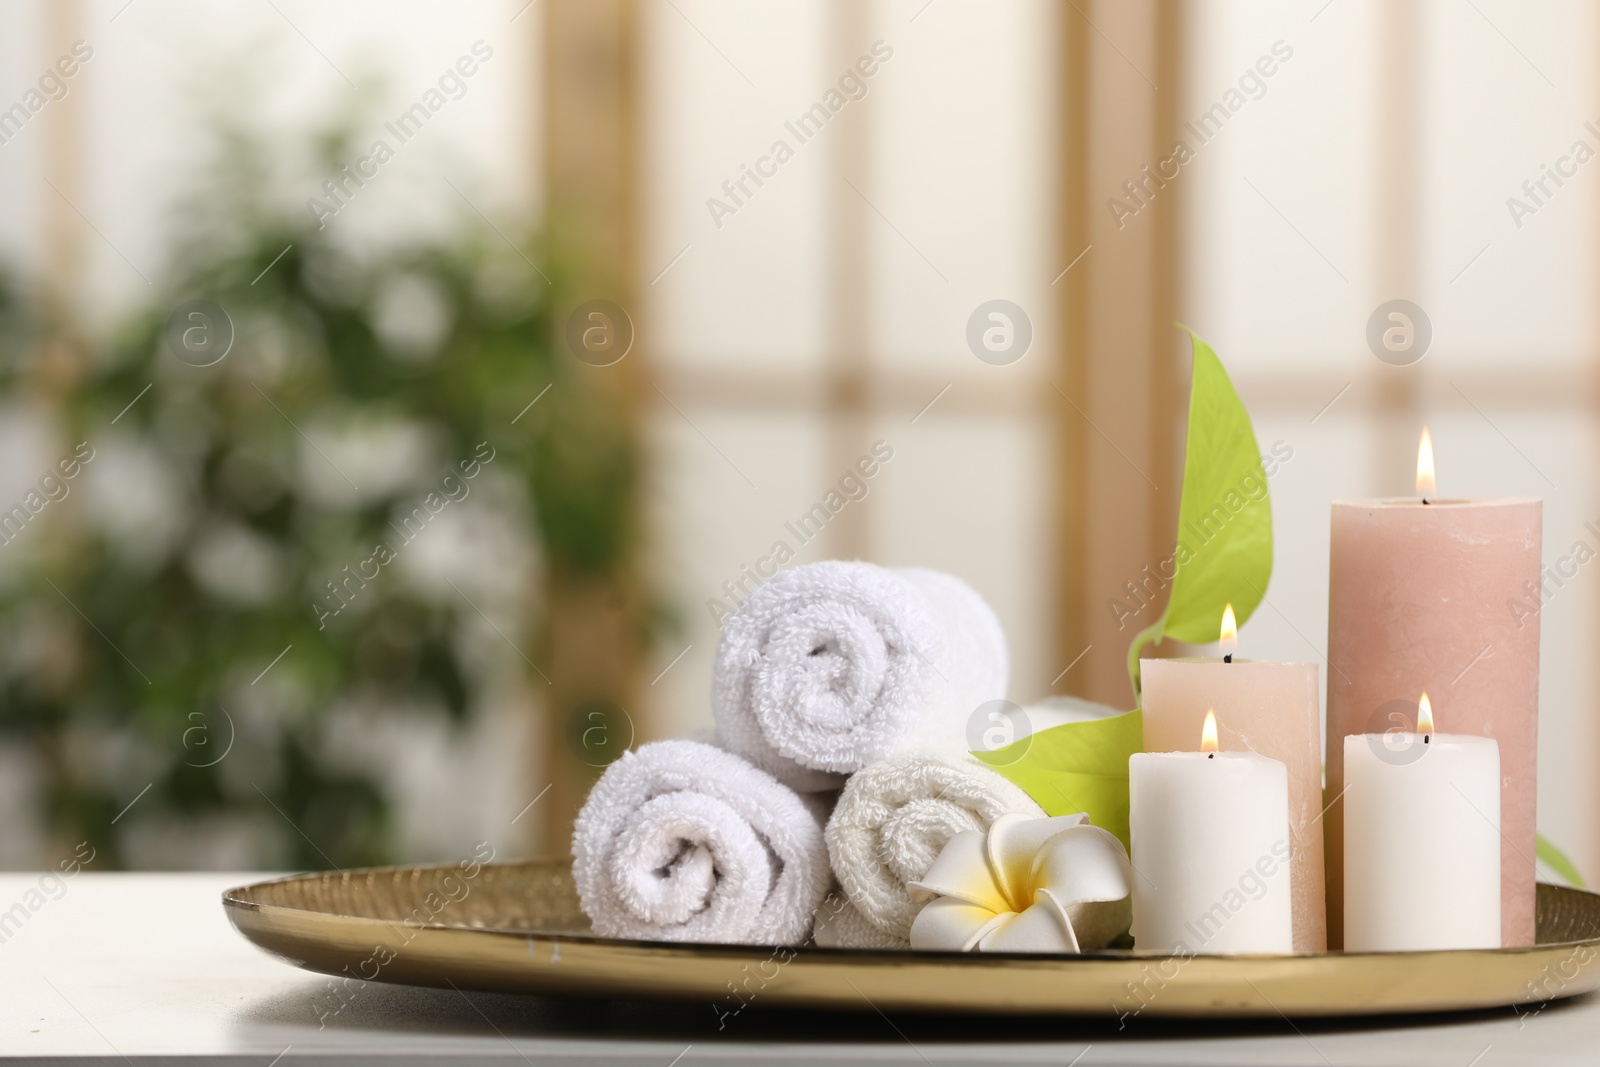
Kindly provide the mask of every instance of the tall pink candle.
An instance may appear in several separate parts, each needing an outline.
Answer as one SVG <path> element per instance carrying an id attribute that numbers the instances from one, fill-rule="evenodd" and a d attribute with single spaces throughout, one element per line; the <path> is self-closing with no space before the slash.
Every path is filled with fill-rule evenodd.
<path id="1" fill-rule="evenodd" d="M 1326 815 L 1329 945 L 1343 945 L 1343 792 L 1346 736 L 1406 729 L 1421 691 L 1432 695 L 1440 731 L 1491 738 L 1499 744 L 1501 783 L 1501 920 L 1504 946 L 1530 946 L 1534 938 L 1536 762 L 1540 619 L 1525 609 L 1540 580 L 1542 505 L 1537 499 L 1437 500 L 1429 498 L 1333 503 L 1331 528 L 1327 719 L 1327 795 L 1333 802 Z"/>
<path id="2" fill-rule="evenodd" d="M 1323 870 L 1322 789 L 1320 699 L 1317 664 L 1188 658 L 1180 659 L 1145 659 L 1141 663 L 1144 747 L 1148 752 L 1197 751 L 1207 710 L 1215 709 L 1221 751 L 1252 751 L 1283 763 L 1288 771 L 1289 848 L 1294 951 L 1324 952 L 1327 937 Z"/>

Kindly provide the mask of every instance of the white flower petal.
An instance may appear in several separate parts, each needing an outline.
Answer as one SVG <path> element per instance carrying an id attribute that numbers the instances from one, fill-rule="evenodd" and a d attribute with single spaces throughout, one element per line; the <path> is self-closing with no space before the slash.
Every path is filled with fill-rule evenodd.
<path id="1" fill-rule="evenodd" d="M 1085 824 L 1060 831 L 1046 842 L 1035 858 L 1031 881 L 1035 886 L 1050 889 L 1065 907 L 1084 902 L 1119 900 L 1132 894 L 1132 873 L 1130 862 L 1119 840 L 1104 829 Z"/>
<path id="2" fill-rule="evenodd" d="M 985 853 L 999 889 L 1013 910 L 1019 911 L 1033 905 L 1034 861 L 1040 848 L 1054 835 L 1083 824 L 1087 817 L 1079 814 L 1049 818 L 1037 818 L 1015 813 L 1008 813 L 999 817 L 991 826 L 985 842 Z"/>
<path id="3" fill-rule="evenodd" d="M 911 926 L 911 945 L 917 949 L 1068 954 L 1101 949 L 1130 927 L 1133 870 L 1121 843 L 1107 831 L 1088 824 L 1084 814 L 1042 819 L 1007 813 L 995 821 L 986 834 L 972 830 L 954 836 L 921 881 L 910 884 L 914 901 L 929 901 Z"/>
<path id="4" fill-rule="evenodd" d="M 922 909 L 912 924 L 909 936 L 911 947 L 916 950 L 971 951 L 989 930 L 1010 913 L 997 914 L 991 910 L 948 897 L 943 897 L 933 901 Z"/>
<path id="5" fill-rule="evenodd" d="M 934 896 L 951 897 L 996 912 L 1012 910 L 993 878 L 985 856 L 984 835 L 981 831 L 965 831 L 952 838 L 920 881 L 907 883 L 912 901 L 920 903 Z"/>
<path id="6" fill-rule="evenodd" d="M 1039 903 L 1011 916 L 982 937 L 977 948 L 982 952 L 1017 952 L 1067 954 L 1077 954 L 1079 947 L 1070 922 L 1058 904 L 1046 894 L 1041 894 Z"/>
<path id="7" fill-rule="evenodd" d="M 1090 952 L 1105 948 L 1121 935 L 1127 932 L 1131 924 L 1132 911 L 1131 896 L 1120 900 L 1104 902 L 1086 902 L 1065 907 L 1082 952 Z"/>

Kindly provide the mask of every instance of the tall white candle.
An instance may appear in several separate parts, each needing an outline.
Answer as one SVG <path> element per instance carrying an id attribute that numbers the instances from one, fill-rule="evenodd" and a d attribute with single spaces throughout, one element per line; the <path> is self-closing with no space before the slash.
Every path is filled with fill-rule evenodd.
<path id="1" fill-rule="evenodd" d="M 1425 709 L 1419 713 L 1418 732 L 1353 735 L 1344 738 L 1344 950 L 1377 951 L 1494 948 L 1502 946 L 1501 900 L 1500 759 L 1497 741 L 1490 738 L 1434 733 Z"/>
<path id="2" fill-rule="evenodd" d="M 1136 950 L 1181 954 L 1286 953 L 1293 952 L 1287 769 L 1282 762 L 1249 752 L 1215 752 L 1215 722 L 1208 714 L 1209 752 L 1135 753 L 1129 765 L 1131 854 L 1134 876 L 1132 931 Z"/>

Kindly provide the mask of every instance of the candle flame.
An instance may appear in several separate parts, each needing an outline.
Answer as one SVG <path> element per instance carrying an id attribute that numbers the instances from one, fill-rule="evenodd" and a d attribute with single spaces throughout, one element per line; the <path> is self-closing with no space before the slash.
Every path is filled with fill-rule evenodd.
<path id="1" fill-rule="evenodd" d="M 1236 648 L 1238 643 L 1236 617 L 1232 606 L 1229 602 L 1225 607 L 1221 620 L 1219 642 L 1224 651 L 1230 651 Z"/>
<path id="2" fill-rule="evenodd" d="M 1431 706 L 1428 696 L 1424 691 L 1419 699 L 1417 722 L 1417 733 L 1428 735 L 1434 732 L 1434 725 Z"/>
<path id="3" fill-rule="evenodd" d="M 1216 718 L 1213 710 L 1209 708 L 1202 729 L 1201 752 L 1213 753 L 1218 751 L 1218 734 Z"/>
<path id="4" fill-rule="evenodd" d="M 1436 495 L 1436 480 L 1433 448 L 1429 431 L 1425 426 L 1420 437 L 1417 463 L 1416 486 L 1418 495 L 1425 500 Z"/>

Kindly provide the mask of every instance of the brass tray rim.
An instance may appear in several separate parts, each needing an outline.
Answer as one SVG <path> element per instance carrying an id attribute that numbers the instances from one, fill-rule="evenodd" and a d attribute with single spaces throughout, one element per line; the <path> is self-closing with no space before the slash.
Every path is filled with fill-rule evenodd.
<path id="1" fill-rule="evenodd" d="M 658 950 L 689 949 L 723 949 L 742 952 L 779 947 L 804 948 L 808 954 L 821 953 L 848 959 L 879 957 L 894 960 L 958 960 L 969 963 L 987 960 L 1092 960 L 1096 959 L 1153 961 L 1184 958 L 1170 953 L 1117 948 L 1077 953 L 979 952 L 868 948 L 835 948 L 806 943 L 790 946 L 735 942 L 689 942 L 605 937 L 589 933 L 431 922 L 411 925 L 415 928 L 501 936 L 525 939 L 529 937 L 560 938 L 563 943 L 629 947 Z M 240 895 L 252 891 L 339 873 L 346 882 L 356 875 L 370 876 L 393 872 L 448 871 L 451 865 L 399 865 L 354 868 L 337 872 L 312 871 L 285 875 L 231 888 L 222 892 L 222 903 L 227 909 L 321 916 L 345 922 L 385 927 L 408 922 L 403 919 L 388 919 L 261 902 Z M 1245 960 L 1254 961 L 1341 959 L 1364 957 L 1400 957 L 1411 959 L 1430 956 L 1492 953 L 1505 956 L 1541 953 L 1565 948 L 1600 947 L 1600 930 L 1593 938 L 1488 949 L 1440 949 L 1349 952 L 1338 949 L 1319 952 L 1195 954 L 1209 961 Z M 1600 892 L 1540 881 L 1540 887 L 1600 898 Z M 508 867 L 556 862 L 549 859 L 498 861 L 483 866 Z"/>
<path id="2" fill-rule="evenodd" d="M 1373 967 L 1399 958 L 1418 968 L 1450 968 L 1461 957 L 1502 960 L 1546 956 L 1550 962 L 1587 949 L 1600 951 L 1600 920 L 1596 936 L 1505 948 L 1367 952 L 1212 954 L 1180 955 L 1124 949 L 1078 954 L 996 953 L 829 948 L 809 943 L 793 946 L 606 938 L 589 932 L 383 917 L 260 900 L 259 893 L 295 883 L 333 882 L 360 892 L 360 881 L 445 874 L 457 868 L 449 864 L 423 864 L 288 874 L 228 889 L 221 894 L 224 911 L 241 935 L 262 949 L 309 972 L 339 976 L 336 964 L 283 951 L 286 943 L 323 944 L 332 952 L 355 931 L 391 931 L 400 926 L 453 940 L 472 934 L 478 943 L 527 942 L 529 962 L 512 968 L 503 960 L 479 970 L 483 983 L 463 972 L 470 962 L 450 953 L 422 953 L 421 965 L 380 971 L 373 979 L 392 984 L 508 990 L 525 994 L 690 1001 L 708 991 L 669 984 L 643 985 L 620 969 L 631 957 L 683 963 L 751 963 L 782 949 L 794 950 L 793 964 L 817 973 L 856 970 L 875 973 L 907 967 L 990 972 L 1021 968 L 1047 982 L 1053 974 L 1065 981 L 1117 967 L 1202 964 L 1201 986 L 1218 990 L 1203 1008 L 1193 996 L 1155 1008 L 1151 1016 L 1218 1020 L 1286 1016 L 1258 987 L 1261 1006 L 1226 1000 L 1227 984 L 1270 979 L 1259 968 L 1300 965 L 1330 969 L 1325 981 L 1337 982 L 1336 963 Z M 1552 1002 L 1600 991 L 1600 973 L 1584 974 L 1582 968 L 1553 991 L 1536 992 L 1532 970 L 1519 988 L 1508 984 L 1505 974 L 1483 984 L 1486 991 L 1454 998 L 1412 995 L 1397 1006 L 1330 996 L 1327 1004 L 1307 1004 L 1303 997 L 1289 1014 L 1330 1018 L 1469 1011 Z M 994 997 L 961 1009 L 973 1015 L 1018 1014 L 1085 1017 L 1105 1009 L 1081 996 L 1046 1007 Z M 584 961 L 580 983 L 556 987 L 533 952 L 535 941 L 605 954 Z M 831 1010 L 862 1010 L 847 999 L 820 992 L 814 986 L 767 996 L 769 1005 Z M 492 860 L 481 865 L 507 877 L 569 870 L 570 858 Z M 1540 892 L 1580 898 L 1600 912 L 1600 892 L 1540 882 Z M 900 1010 L 950 1011 L 948 1003 L 910 998 L 893 1005 Z M 319 924 L 336 924 L 335 931 L 313 929 Z"/>

